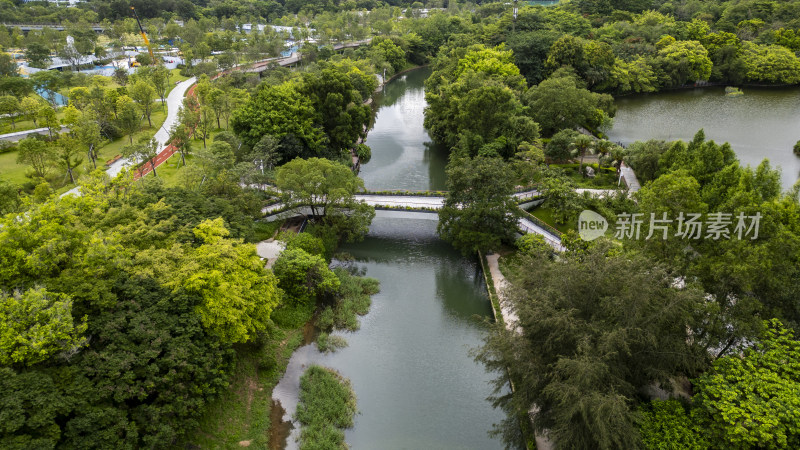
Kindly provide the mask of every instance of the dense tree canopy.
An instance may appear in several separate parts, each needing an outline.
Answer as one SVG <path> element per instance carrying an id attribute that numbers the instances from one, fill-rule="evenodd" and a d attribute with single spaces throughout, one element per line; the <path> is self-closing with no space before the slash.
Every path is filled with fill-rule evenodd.
<path id="1" fill-rule="evenodd" d="M 517 218 L 518 210 L 515 200 L 510 196 L 514 193 L 513 181 L 509 175 L 511 171 L 508 164 L 497 158 L 479 156 L 474 158 L 459 159 L 448 165 L 448 192 L 439 214 L 438 231 L 441 237 L 466 254 L 481 251 L 498 250 L 502 242 L 511 242 L 517 227 Z"/>
<path id="2" fill-rule="evenodd" d="M 508 414 L 508 420 L 499 430 L 509 442 L 514 442 L 518 429 L 517 418 L 526 416 L 534 404 L 533 425 L 537 431 L 549 430 L 549 436 L 561 447 L 594 448 L 636 448 L 639 438 L 632 403 L 640 389 L 655 382 L 667 382 L 673 375 L 691 373 L 705 365 L 702 350 L 687 338 L 687 332 L 697 325 L 696 315 L 702 308 L 703 292 L 693 287 L 676 289 L 668 272 L 643 255 L 619 254 L 607 244 L 599 243 L 584 253 L 567 254 L 552 262 L 546 254 L 535 254 L 522 259 L 516 276 L 511 279 L 513 287 L 505 293 L 517 311 L 519 332 L 497 324 L 478 357 L 491 368 L 507 370 L 515 386 L 514 396 L 499 396 L 496 401 Z M 506 381 L 504 377 L 498 381 L 498 393 Z"/>
<path id="3" fill-rule="evenodd" d="M 263 267 L 252 246 L 230 236 L 248 235 L 236 216 L 248 210 L 231 206 L 236 201 L 197 196 L 183 189 L 163 190 L 159 185 L 128 186 L 123 190 L 100 177 L 84 185 L 82 197 L 55 198 L 31 205 L 22 216 L 9 215 L 0 220 L 0 256 L 4 262 L 0 277 L 0 368 L 3 374 L 0 389 L 0 447 L 13 448 L 65 446 L 122 447 L 164 447 L 172 444 L 194 425 L 203 405 L 227 387 L 232 355 L 230 342 L 250 340 L 268 323 L 270 311 L 280 301 L 276 278 Z M 230 232 L 220 216 L 232 219 Z"/>

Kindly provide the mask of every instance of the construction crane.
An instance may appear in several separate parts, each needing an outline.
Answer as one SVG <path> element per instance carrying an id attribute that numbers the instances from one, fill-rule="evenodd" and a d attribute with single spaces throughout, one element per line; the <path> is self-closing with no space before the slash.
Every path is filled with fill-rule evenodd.
<path id="1" fill-rule="evenodd" d="M 146 45 L 153 64 L 154 65 L 158 64 L 158 61 L 156 59 L 152 50 L 150 42 L 148 38 L 137 14 L 134 7 L 130 7 L 140 29 L 141 35 Z"/>

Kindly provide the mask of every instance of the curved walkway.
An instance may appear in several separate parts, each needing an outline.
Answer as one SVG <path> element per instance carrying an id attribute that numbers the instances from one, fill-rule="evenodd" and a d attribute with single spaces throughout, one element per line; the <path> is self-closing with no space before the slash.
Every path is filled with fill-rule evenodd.
<path id="1" fill-rule="evenodd" d="M 177 121 L 179 112 L 183 104 L 183 99 L 187 91 L 197 80 L 193 77 L 180 83 L 174 88 L 170 92 L 166 100 L 168 109 L 167 117 L 161 127 L 154 136 L 160 147 L 164 147 L 169 137 L 169 131 Z M 109 166 L 105 172 L 112 178 L 116 177 L 124 168 L 133 165 L 135 161 L 125 158 L 121 158 Z M 166 155 L 169 152 L 175 152 L 169 147 L 165 147 L 156 158 L 157 166 L 164 162 L 172 154 Z M 76 187 L 62 194 L 62 197 L 71 194 L 80 195 L 80 188 Z"/>
<path id="2" fill-rule="evenodd" d="M 444 201 L 444 197 L 438 196 L 408 195 L 388 195 L 360 194 L 355 196 L 355 199 L 374 207 L 404 210 L 404 208 L 438 210 L 442 208 Z M 518 229 L 524 233 L 535 233 L 541 235 L 556 251 L 563 252 L 565 249 L 561 243 L 561 239 L 548 230 L 525 217 L 521 217 L 518 221 Z M 263 208 L 262 211 L 265 215 L 278 217 L 282 214 L 310 214 L 309 208 L 283 211 L 284 206 L 281 202 Z M 537 190 L 517 192 L 513 195 L 517 201 L 522 201 L 540 196 Z M 597 193 L 601 195 L 608 193 L 604 191 Z"/>

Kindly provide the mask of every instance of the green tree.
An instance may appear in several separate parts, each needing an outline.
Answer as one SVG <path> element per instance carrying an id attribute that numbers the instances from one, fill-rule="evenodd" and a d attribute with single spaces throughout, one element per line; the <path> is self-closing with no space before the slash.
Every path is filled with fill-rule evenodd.
<path id="1" fill-rule="evenodd" d="M 592 137 L 582 134 L 575 138 L 571 145 L 573 155 L 578 155 L 580 158 L 579 171 L 583 177 L 587 176 L 583 170 L 583 161 L 586 154 L 595 154 L 595 141 Z"/>
<path id="2" fill-rule="evenodd" d="M 26 117 L 33 121 L 35 127 L 37 124 L 37 115 L 38 111 L 42 106 L 42 99 L 32 96 L 25 96 L 20 102 L 20 112 Z"/>
<path id="3" fill-rule="evenodd" d="M 57 91 L 62 85 L 62 78 L 57 71 L 42 70 L 29 76 L 35 87 L 40 92 L 44 89 L 43 95 L 49 102 L 52 108 L 54 109 L 58 107 L 56 95 Z"/>
<path id="4" fill-rule="evenodd" d="M 53 147 L 49 146 L 42 140 L 34 138 L 27 138 L 20 141 L 18 145 L 19 151 L 17 157 L 17 163 L 30 165 L 32 168 L 36 177 L 43 178 L 47 176 L 50 167 L 55 158 L 55 153 Z"/>
<path id="5" fill-rule="evenodd" d="M 394 72 L 401 70 L 404 67 L 406 55 L 404 50 L 389 39 L 373 39 L 370 46 L 371 46 L 372 50 L 391 66 Z"/>
<path id="6" fill-rule="evenodd" d="M 141 136 L 136 144 L 131 144 L 122 148 L 122 155 L 126 158 L 131 159 L 141 166 L 146 164 L 150 165 L 154 176 L 158 177 L 156 170 L 155 159 L 158 154 L 159 150 L 158 142 L 153 138 L 148 139 L 146 136 Z"/>
<path id="7" fill-rule="evenodd" d="M 694 380 L 697 393 L 694 398 L 695 408 L 693 418 L 699 421 L 704 434 L 714 443 L 723 443 L 726 448 L 744 449 L 751 448 L 795 448 L 800 446 L 800 399 L 797 394 L 800 389 L 800 341 L 776 319 L 766 322 L 763 336 L 754 345 L 739 349 L 741 354 L 734 354 L 715 360 L 713 369 Z"/>
<path id="8" fill-rule="evenodd" d="M 370 106 L 362 103 L 373 92 L 377 85 L 375 78 L 354 65 L 343 63 L 321 63 L 321 70 L 304 73 L 298 89 L 301 94 L 309 98 L 315 114 L 315 122 L 321 126 L 328 139 L 328 156 L 337 157 L 352 147 L 359 138 L 366 137 L 365 127 L 370 123 L 372 112 Z M 277 136 L 274 132 L 269 134 Z"/>
<path id="9" fill-rule="evenodd" d="M 125 94 L 117 99 L 115 108 L 117 123 L 122 131 L 129 137 L 129 144 L 133 145 L 132 137 L 140 128 L 141 118 L 140 113 L 136 105 L 132 99 Z"/>
<path id="10" fill-rule="evenodd" d="M 88 156 L 92 162 L 94 169 L 98 168 L 96 162 L 98 157 L 97 150 L 102 141 L 99 124 L 92 112 L 85 112 L 79 117 L 78 121 L 72 124 L 70 128 L 70 133 L 86 148 Z"/>
<path id="11" fill-rule="evenodd" d="M 617 58 L 611 71 L 609 87 L 622 94 L 633 93 L 644 93 L 656 91 L 658 87 L 658 79 L 652 67 L 645 58 L 640 57 L 632 61 L 627 61 Z"/>
<path id="12" fill-rule="evenodd" d="M 458 159 L 451 161 L 447 168 L 448 184 L 448 192 L 439 213 L 439 223 L 437 229 L 440 236 L 465 254 L 481 251 L 497 250 L 502 242 L 513 242 L 513 236 L 517 229 L 518 208 L 512 196 L 514 189 L 513 181 L 509 175 L 512 171 L 507 163 L 498 158 L 493 158 L 480 156 L 470 159 Z"/>
<path id="13" fill-rule="evenodd" d="M 195 237 L 200 241 L 200 245 L 190 250 L 174 279 L 167 284 L 201 296 L 202 302 L 198 309 L 203 325 L 225 342 L 245 342 L 267 327 L 271 311 L 278 305 L 281 294 L 275 276 L 265 268 L 253 245 L 245 244 L 240 240 L 227 238 L 230 233 L 224 225 L 222 218 L 202 221 L 194 230 Z"/>
<path id="14" fill-rule="evenodd" d="M 759 46 L 751 42 L 744 42 L 742 51 L 747 80 L 786 84 L 795 84 L 800 82 L 800 60 L 793 51 L 777 45 L 767 46 Z"/>
<path id="15" fill-rule="evenodd" d="M 129 95 L 138 105 L 140 109 L 148 121 L 148 125 L 152 127 L 151 115 L 153 102 L 156 96 L 156 91 L 148 81 L 139 79 L 128 88 Z"/>
<path id="16" fill-rule="evenodd" d="M 235 162 L 235 156 L 232 147 L 227 142 L 216 140 L 207 148 L 201 149 L 195 153 L 197 162 L 207 176 L 215 176 L 224 170 L 232 169 Z"/>
<path id="17" fill-rule="evenodd" d="M 573 156 L 570 147 L 572 143 L 578 137 L 580 133 L 572 129 L 563 129 L 554 134 L 545 147 L 544 155 L 552 161 L 561 162 L 569 161 Z"/>
<path id="18" fill-rule="evenodd" d="M 86 344 L 86 338 L 80 336 L 87 330 L 86 317 L 83 318 L 82 323 L 75 323 L 72 314 L 72 299 L 66 295 L 49 292 L 43 288 L 35 288 L 21 292 L 16 292 L 12 295 L 0 294 L 0 364 L 7 366 L 30 366 L 44 361 L 58 353 L 73 353 Z"/>
<path id="19" fill-rule="evenodd" d="M 71 183 L 75 185 L 74 169 L 78 167 L 83 161 L 82 157 L 79 156 L 81 152 L 80 146 L 80 142 L 76 139 L 70 136 L 63 136 L 55 143 L 55 160 L 58 165 L 66 171 L 66 174 L 69 178 Z"/>
<path id="20" fill-rule="evenodd" d="M 708 80 L 710 76 L 713 64 L 708 55 L 708 51 L 697 41 L 676 41 L 659 50 L 657 60 L 660 68 L 664 73 L 666 77 L 665 81 L 667 86 L 680 86 L 692 82 L 704 80 Z"/>
<path id="21" fill-rule="evenodd" d="M 650 450 L 680 450 L 684 449 L 697 450 L 704 450 L 710 447 L 705 431 L 700 423 L 694 422 L 679 400 L 673 399 L 667 400 L 654 400 L 639 409 L 642 416 L 639 428 L 642 438 L 643 448 Z"/>
<path id="22" fill-rule="evenodd" d="M 20 103 L 15 96 L 5 95 L 0 97 L 0 114 L 8 117 L 12 125 L 12 129 L 16 129 L 16 121 L 21 111 Z"/>
<path id="23" fill-rule="evenodd" d="M 52 138 L 54 134 L 58 134 L 61 128 L 57 117 L 55 109 L 54 109 L 48 105 L 43 105 L 37 112 L 37 117 L 40 124 L 48 129 L 49 136 Z"/>
<path id="24" fill-rule="evenodd" d="M 46 46 L 38 42 L 32 42 L 28 44 L 25 53 L 25 57 L 31 67 L 42 68 L 46 68 L 50 62 L 50 49 Z"/>
<path id="25" fill-rule="evenodd" d="M 531 417 L 536 432 L 548 431 L 550 438 L 563 448 L 637 448 L 640 439 L 631 405 L 635 403 L 641 389 L 655 382 L 666 383 L 670 378 L 683 373 L 691 374 L 704 365 L 705 355 L 687 336 L 697 323 L 696 315 L 704 301 L 702 290 L 690 286 L 674 289 L 674 276 L 650 259 L 638 254 L 614 252 L 609 242 L 601 240 L 579 253 L 567 253 L 554 260 L 544 255 L 522 258 L 510 280 L 512 287 L 505 291 L 517 314 L 520 332 L 500 324 L 495 325 L 478 357 L 489 369 L 509 372 L 497 381 L 495 402 L 507 413 L 507 420 L 498 428 L 510 446 L 519 433 L 519 421 Z M 515 384 L 514 396 L 505 395 L 508 378 Z"/>
<path id="26" fill-rule="evenodd" d="M 435 140 L 450 148 L 456 147 L 461 156 L 490 155 L 494 154 L 508 158 L 514 155 L 522 141 L 533 142 L 539 137 L 539 129 L 530 118 L 519 98 L 525 84 L 518 68 L 513 64 L 513 54 L 502 47 L 488 48 L 481 45 L 475 45 L 465 49 L 458 48 L 443 52 L 434 65 L 434 72 L 426 82 L 426 100 L 428 104 L 425 117 L 425 125 Z"/>
<path id="27" fill-rule="evenodd" d="M 564 129 L 573 129 L 579 126 L 595 128 L 601 124 L 597 119 L 602 116 L 613 117 L 616 111 L 613 103 L 613 99 L 610 95 L 593 93 L 578 86 L 576 79 L 567 72 L 559 71 L 536 86 L 531 87 L 523 97 L 525 104 L 529 107 L 534 118 L 539 124 L 544 135 L 551 136 L 558 131 Z"/>
<path id="28" fill-rule="evenodd" d="M 286 248 L 281 254 L 273 266 L 273 270 L 278 279 L 278 286 L 283 290 L 294 305 L 303 304 L 312 304 L 320 295 L 329 295 L 336 292 L 340 284 L 339 278 L 329 269 L 327 263 L 321 256 L 310 254 L 299 248 Z"/>
<path id="29" fill-rule="evenodd" d="M 3 215 L 11 213 L 18 212 L 23 203 L 22 202 L 23 198 L 20 194 L 22 190 L 16 185 L 7 181 L 0 179 L 0 215 Z"/>
<path id="30" fill-rule="evenodd" d="M 276 175 L 276 184 L 283 194 L 284 203 L 292 208 L 305 207 L 311 208 L 311 216 L 329 224 L 338 224 L 347 236 L 357 237 L 366 234 L 375 211 L 361 202 L 355 200 L 355 194 L 364 189 L 363 181 L 344 165 L 323 158 L 310 158 L 306 160 L 297 158 L 279 168 Z"/>
<path id="31" fill-rule="evenodd" d="M 577 185 L 570 179 L 560 174 L 558 175 L 551 175 L 545 178 L 542 184 L 542 193 L 545 197 L 545 205 L 553 210 L 554 220 L 559 224 L 567 224 L 576 220 L 579 213 L 583 206 L 580 197 L 576 191 Z"/>
<path id="32" fill-rule="evenodd" d="M 273 136 L 279 139 L 289 135 L 295 136 L 308 148 L 314 152 L 319 152 L 326 141 L 324 133 L 315 126 L 315 111 L 310 99 L 298 92 L 293 83 L 285 83 L 275 86 L 264 86 L 253 98 L 234 113 L 231 120 L 233 129 L 247 145 L 252 147 L 265 135 Z"/>
<path id="33" fill-rule="evenodd" d="M 170 77 L 170 71 L 165 66 L 158 64 L 160 65 L 155 66 L 150 73 L 150 79 L 157 94 L 161 100 L 162 110 L 166 108 L 166 96 L 171 86 Z"/>

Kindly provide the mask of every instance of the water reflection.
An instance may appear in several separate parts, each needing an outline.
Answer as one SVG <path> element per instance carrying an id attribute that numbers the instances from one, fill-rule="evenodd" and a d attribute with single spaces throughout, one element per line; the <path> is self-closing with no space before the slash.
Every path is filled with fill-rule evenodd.
<path id="1" fill-rule="evenodd" d="M 679 139 L 690 140 L 699 129 L 703 127 L 707 139 L 712 139 L 719 143 L 729 142 L 743 165 L 757 166 L 764 158 L 768 158 L 773 166 L 783 169 L 782 182 L 784 189 L 789 189 L 800 176 L 800 159 L 793 154 L 792 147 L 800 138 L 800 88 L 780 88 L 770 89 L 745 87 L 743 97 L 725 97 L 723 88 L 693 89 L 617 99 L 618 111 L 608 138 L 627 144 L 637 140 L 657 139 L 670 140 Z"/>
<path id="2" fill-rule="evenodd" d="M 444 168 L 447 161 L 447 152 L 433 145 L 427 131 L 423 128 L 425 103 L 424 94 L 424 81 L 431 73 L 430 68 L 422 68 L 402 75 L 385 86 L 381 94 L 376 95 L 376 103 L 379 107 L 374 124 L 368 135 L 366 143 L 372 150 L 372 158 L 369 163 L 362 165 L 360 176 L 364 179 L 366 187 L 373 190 L 394 189 L 427 190 L 439 190 L 445 188 Z"/>
<path id="3" fill-rule="evenodd" d="M 353 256 L 356 264 L 381 282 L 381 292 L 374 297 L 370 313 L 361 319 L 361 329 L 354 333 L 345 333 L 349 346 L 333 354 L 321 355 L 313 346 L 301 348 L 292 357 L 287 374 L 275 390 L 287 412 L 293 412 L 296 405 L 297 382 L 286 378 L 297 377 L 308 364 L 317 363 L 334 368 L 350 379 L 358 399 L 359 414 L 352 429 L 346 432 L 346 440 L 353 449 L 493 449 L 502 447 L 501 442 L 490 438 L 486 432 L 504 417 L 484 399 L 491 393 L 490 380 L 495 377 L 469 357 L 469 349 L 481 345 L 485 330 L 475 316 L 490 317 L 491 308 L 477 263 L 473 258 L 465 258 L 436 237 L 436 220 L 404 218 L 401 212 L 391 217 L 377 216 L 364 242 L 342 246 L 342 250 Z"/>

